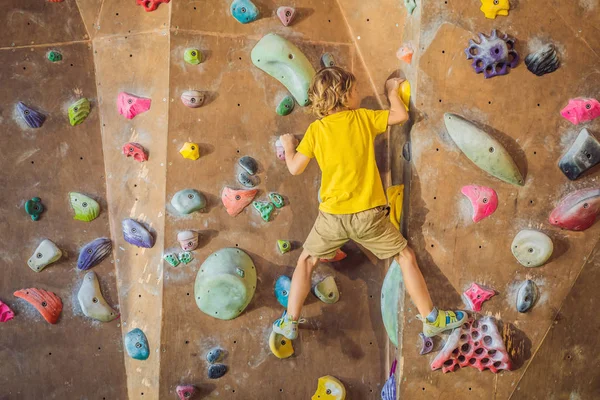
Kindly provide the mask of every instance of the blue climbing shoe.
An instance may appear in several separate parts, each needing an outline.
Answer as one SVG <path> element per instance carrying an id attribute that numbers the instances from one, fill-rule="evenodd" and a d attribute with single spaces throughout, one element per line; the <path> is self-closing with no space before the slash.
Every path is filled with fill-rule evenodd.
<path id="1" fill-rule="evenodd" d="M 284 311 L 281 318 L 277 319 L 273 324 L 273 332 L 281 335 L 285 337 L 289 340 L 295 340 L 298 336 L 298 326 L 299 322 L 304 322 L 303 320 L 299 321 L 293 321 L 291 317 L 287 313 L 287 311 Z"/>
<path id="2" fill-rule="evenodd" d="M 434 322 L 430 322 L 425 318 L 419 315 L 416 317 L 423 322 L 423 334 L 427 337 L 433 337 L 445 331 L 454 329 L 459 327 L 467 320 L 467 314 L 463 311 L 455 311 L 457 312 L 450 311 L 438 310 L 437 318 Z"/>

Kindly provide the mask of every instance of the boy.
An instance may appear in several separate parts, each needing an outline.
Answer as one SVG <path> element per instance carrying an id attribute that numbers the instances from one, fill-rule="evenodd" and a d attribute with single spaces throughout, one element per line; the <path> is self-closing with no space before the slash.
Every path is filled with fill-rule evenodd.
<path id="1" fill-rule="evenodd" d="M 358 108 L 360 101 L 356 89 L 357 83 L 354 75 L 338 67 L 329 67 L 318 72 L 311 83 L 309 93 L 311 111 L 320 119 L 312 123 L 296 149 L 297 141 L 291 133 L 280 137 L 286 156 L 286 164 L 292 175 L 299 175 L 304 171 L 312 158 L 316 158 L 322 173 L 319 214 L 305 243 L 292 278 L 287 310 L 273 325 L 273 331 L 291 340 L 296 339 L 298 334 L 298 322 L 303 304 L 310 290 L 312 273 L 320 258 L 331 259 L 342 245 L 351 239 L 368 249 L 380 259 L 395 257 L 401 267 L 405 287 L 420 314 L 418 318 L 423 321 L 423 333 L 429 337 L 460 326 L 466 318 L 466 313 L 439 310 L 434 307 L 413 251 L 407 245 L 406 240 L 394 226 L 386 215 L 387 201 L 375 159 L 374 142 L 377 135 L 386 131 L 388 125 L 401 124 L 408 120 L 408 114 L 398 94 L 398 88 L 403 79 L 391 79 L 386 82 L 386 90 L 391 110 L 377 111 Z"/>

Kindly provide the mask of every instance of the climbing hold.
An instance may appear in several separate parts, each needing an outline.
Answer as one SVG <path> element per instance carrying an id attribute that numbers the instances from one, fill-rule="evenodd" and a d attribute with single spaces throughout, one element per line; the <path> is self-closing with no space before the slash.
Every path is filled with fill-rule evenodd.
<path id="1" fill-rule="evenodd" d="M 137 4 L 143 6 L 146 12 L 150 12 L 156 10 L 157 7 L 162 3 L 168 3 L 171 1 L 169 0 L 136 0 Z"/>
<path id="2" fill-rule="evenodd" d="M 238 190 L 225 187 L 222 192 L 221 199 L 226 209 L 227 213 L 231 216 L 236 216 L 243 211 L 243 209 L 249 205 L 252 201 L 258 192 L 258 189 L 246 190 Z"/>
<path id="3" fill-rule="evenodd" d="M 13 319 L 14 317 L 14 312 L 10 309 L 8 305 L 7 305 L 1 301 L 0 302 L 0 322 L 7 322 Z"/>
<path id="4" fill-rule="evenodd" d="M 126 334 L 124 341 L 125 348 L 129 356 L 134 359 L 140 360 L 144 360 L 148 359 L 150 353 L 148 341 L 143 331 L 139 328 L 135 328 Z"/>
<path id="5" fill-rule="evenodd" d="M 411 161 L 411 149 L 410 142 L 408 141 L 403 145 L 402 150 L 402 155 L 405 160 L 409 162 Z"/>
<path id="6" fill-rule="evenodd" d="M 98 203 L 93 199 L 88 196 L 82 194 L 77 192 L 70 192 L 69 194 L 71 207 L 75 213 L 74 219 L 82 221 L 89 222 L 95 219 L 99 215 L 100 211 L 100 207 Z"/>
<path id="7" fill-rule="evenodd" d="M 165 254 L 163 258 L 166 261 L 173 267 L 177 267 L 180 263 L 180 262 L 176 254 L 172 253 L 168 253 L 170 254 Z"/>
<path id="8" fill-rule="evenodd" d="M 46 266 L 59 260 L 62 256 L 62 251 L 51 241 L 45 238 L 38 246 L 32 255 L 27 262 L 28 265 L 33 271 L 38 272 L 42 271 Z"/>
<path id="9" fill-rule="evenodd" d="M 46 118 L 42 113 L 38 112 L 21 102 L 17 103 L 17 110 L 19 114 L 25 121 L 30 128 L 40 128 L 44 122 Z"/>
<path id="10" fill-rule="evenodd" d="M 311 63 L 301 51 L 293 44 L 287 40 L 275 34 L 271 33 L 265 36 L 256 44 L 251 53 L 251 58 L 254 65 L 279 81 L 284 85 L 293 96 L 298 104 L 305 107 L 309 104 L 308 93 L 309 86 L 312 79 L 316 73 Z"/>
<path id="11" fill-rule="evenodd" d="M 452 331 L 443 347 L 431 364 L 431 369 L 436 370 L 441 368 L 444 373 L 456 371 L 462 367 L 470 366 L 481 371 L 488 369 L 493 373 L 497 373 L 503 370 L 511 370 L 512 366 L 502 338 L 494 321 L 490 316 L 475 320 L 471 319 L 460 327 Z"/>
<path id="12" fill-rule="evenodd" d="M 336 65 L 334 57 L 332 53 L 327 52 L 322 55 L 321 60 L 322 65 L 326 68 L 335 66 Z"/>
<path id="13" fill-rule="evenodd" d="M 283 307 L 287 309 L 289 292 L 291 287 L 291 279 L 283 274 L 276 280 L 274 290 L 275 296 L 277 300 Z"/>
<path id="14" fill-rule="evenodd" d="M 517 304 L 516 302 L 517 311 L 521 313 L 525 313 L 531 309 L 535 304 L 537 300 L 538 296 L 538 290 L 537 286 L 534 281 L 530 280 L 526 280 L 520 287 L 518 291 L 517 298 Z"/>
<path id="15" fill-rule="evenodd" d="M 576 98 L 574 99 L 570 99 L 567 106 L 561 110 L 561 115 L 575 125 L 584 122 L 590 121 L 600 116 L 600 102 L 593 98 Z"/>
<path id="16" fill-rule="evenodd" d="M 213 364 L 222 360 L 225 354 L 224 350 L 220 348 L 213 348 L 207 353 L 206 357 L 207 361 L 211 364 Z"/>
<path id="17" fill-rule="evenodd" d="M 196 249 L 198 245 L 199 236 L 198 232 L 189 230 L 187 231 L 178 232 L 177 239 L 181 246 L 184 251 L 192 251 Z"/>
<path id="18" fill-rule="evenodd" d="M 277 158 L 280 160 L 285 161 L 285 150 L 279 139 L 277 139 L 275 143 L 276 151 Z"/>
<path id="19" fill-rule="evenodd" d="M 396 56 L 399 60 L 403 61 L 408 64 L 410 64 L 412 60 L 414 52 L 412 45 L 409 43 L 407 43 L 402 45 L 399 49 L 396 54 Z"/>
<path id="20" fill-rule="evenodd" d="M 205 96 L 202 92 L 195 90 L 189 90 L 183 92 L 181 96 L 181 100 L 185 106 L 192 108 L 197 108 L 202 106 L 205 100 Z"/>
<path id="21" fill-rule="evenodd" d="M 135 161 L 142 162 L 148 160 L 148 155 L 146 150 L 143 146 L 138 143 L 129 142 L 122 145 L 122 150 L 123 154 L 127 157 L 133 157 Z"/>
<path id="22" fill-rule="evenodd" d="M 270 220 L 271 215 L 275 208 L 273 204 L 269 202 L 265 202 L 253 201 L 253 203 L 252 203 L 254 207 L 258 212 L 263 220 L 267 222 Z"/>
<path id="23" fill-rule="evenodd" d="M 218 379 L 225 375 L 227 373 L 228 369 L 226 365 L 222 364 L 213 364 L 209 366 L 208 371 L 208 378 L 211 379 Z"/>
<path id="24" fill-rule="evenodd" d="M 472 218 L 473 222 L 478 222 L 494 213 L 496 211 L 498 204 L 498 197 L 496 192 L 492 188 L 475 185 L 468 185 L 461 188 L 461 193 L 467 197 L 470 201 L 473 209 L 473 214 Z"/>
<path id="25" fill-rule="evenodd" d="M 422 343 L 420 353 L 420 355 L 424 355 L 430 353 L 433 349 L 433 342 L 432 338 L 426 337 L 422 332 L 418 334 L 421 339 Z"/>
<path id="26" fill-rule="evenodd" d="M 318 379 L 318 385 L 317 389 L 315 393 L 311 398 L 311 400 L 345 400 L 346 396 L 346 391 L 344 385 L 336 378 L 332 376 L 323 376 Z"/>
<path id="27" fill-rule="evenodd" d="M 279 104 L 276 109 L 276 113 L 281 116 L 286 116 L 290 114 L 294 108 L 295 104 L 295 102 L 292 96 L 285 96 Z"/>
<path id="28" fill-rule="evenodd" d="M 575 180 L 582 174 L 596 165 L 600 163 L 600 142 L 584 128 L 582 129 L 577 138 L 568 151 L 561 159 L 559 162 L 559 166 L 563 173 L 571 180 Z"/>
<path id="29" fill-rule="evenodd" d="M 480 9 L 485 15 L 486 18 L 491 19 L 495 19 L 497 15 L 503 16 L 507 16 L 510 9 L 510 5 L 509 0 L 481 0 L 482 5 Z"/>
<path id="30" fill-rule="evenodd" d="M 142 225 L 138 222 L 132 219 L 124 219 L 122 222 L 122 230 L 125 241 L 129 243 L 138 247 L 147 248 L 152 248 L 154 245 L 154 238 L 150 232 Z"/>
<path id="31" fill-rule="evenodd" d="M 479 34 L 480 43 L 478 43 L 471 39 L 469 41 L 469 46 L 465 49 L 465 53 L 468 59 L 473 59 L 472 66 L 477 74 L 483 72 L 485 78 L 490 78 L 495 76 L 508 74 L 509 68 L 514 68 L 518 65 L 519 57 L 515 49 L 515 39 L 505 34 L 499 37 L 496 30 L 492 30 L 491 34 L 489 37 L 482 33 Z"/>
<path id="32" fill-rule="evenodd" d="M 118 313 L 108 305 L 102 294 L 98 280 L 95 272 L 91 271 L 84 276 L 83 281 L 78 293 L 78 297 L 79 303 L 83 312 L 87 317 L 103 322 L 109 322 L 119 317 Z"/>
<path id="33" fill-rule="evenodd" d="M 86 119 L 90 112 L 90 101 L 86 98 L 82 98 L 68 107 L 68 115 L 70 123 L 73 127 L 81 123 Z"/>
<path id="34" fill-rule="evenodd" d="M 277 9 L 276 13 L 278 17 L 284 26 L 289 26 L 293 21 L 296 15 L 296 11 L 295 8 L 291 7 L 282 6 Z"/>
<path id="35" fill-rule="evenodd" d="M 138 97 L 134 95 L 124 92 L 120 92 L 118 96 L 117 103 L 119 113 L 128 119 L 132 119 L 139 114 L 143 113 L 149 110 L 151 106 L 151 99 L 147 98 Z"/>
<path id="36" fill-rule="evenodd" d="M 230 10 L 231 14 L 239 23 L 246 24 L 252 22 L 259 18 L 259 11 L 252 1 L 248 0 L 235 0 L 231 3 Z"/>
<path id="37" fill-rule="evenodd" d="M 257 179 L 256 179 L 252 177 L 245 171 L 241 171 L 238 175 L 238 182 L 244 186 L 250 188 L 254 188 L 257 184 Z"/>
<path id="38" fill-rule="evenodd" d="M 282 255 L 290 251 L 292 247 L 290 241 L 284 240 L 277 240 L 277 246 Z"/>
<path id="39" fill-rule="evenodd" d="M 411 95 L 411 87 L 409 81 L 405 80 L 400 85 L 398 91 L 401 99 L 407 111 L 409 110 L 410 99 Z"/>
<path id="40" fill-rule="evenodd" d="M 390 210 L 389 214 L 391 223 L 397 228 L 395 229 L 400 229 L 400 223 L 402 215 L 402 210 L 404 190 L 404 185 L 396 185 L 392 186 L 389 186 L 386 191 Z"/>
<path id="41" fill-rule="evenodd" d="M 333 276 L 327 276 L 313 287 L 313 292 L 319 299 L 325 303 L 330 304 L 336 303 L 339 299 L 339 292 L 335 280 Z"/>
<path id="42" fill-rule="evenodd" d="M 61 313 L 63 305 L 61 300 L 55 293 L 41 289 L 33 288 L 29 288 L 27 289 L 22 289 L 14 292 L 14 296 L 22 299 L 34 306 L 46 321 L 51 324 L 56 324 Z"/>
<path id="43" fill-rule="evenodd" d="M 238 164 L 250 175 L 255 175 L 258 171 L 258 164 L 255 159 L 249 156 L 243 156 L 238 160 Z"/>
<path id="44" fill-rule="evenodd" d="M 409 15 L 412 15 L 417 6 L 416 4 L 416 0 L 404 0 L 404 4 L 406 8 Z"/>
<path id="45" fill-rule="evenodd" d="M 484 302 L 488 300 L 496 294 L 494 290 L 481 286 L 474 282 L 473 282 L 469 288 L 463 293 L 463 298 L 466 304 L 470 307 L 470 309 L 477 312 L 481 311 L 482 305 Z"/>
<path id="46" fill-rule="evenodd" d="M 560 65 L 560 61 L 555 46 L 551 43 L 543 46 L 538 50 L 527 55 L 525 59 L 525 63 L 528 70 L 538 76 L 539 76 L 556 71 Z"/>
<path id="47" fill-rule="evenodd" d="M 234 248 L 224 248 L 210 255 L 201 266 L 195 281 L 195 300 L 200 310 L 213 317 L 224 320 L 230 320 L 240 315 L 250 302 L 256 289 L 256 269 L 250 257 L 240 249 Z"/>
<path id="48" fill-rule="evenodd" d="M 181 214 L 189 214 L 193 212 L 198 211 L 204 210 L 207 205 L 206 197 L 198 191 L 194 189 L 183 189 L 174 195 L 171 201 L 171 205 Z"/>
<path id="49" fill-rule="evenodd" d="M 182 252 L 178 254 L 179 261 L 180 261 L 184 264 L 189 264 L 193 259 L 193 254 L 190 252 Z"/>
<path id="50" fill-rule="evenodd" d="M 111 253 L 112 249 L 112 244 L 110 238 L 98 238 L 84 246 L 81 250 L 78 258 L 77 267 L 80 270 L 87 270 L 95 266 Z"/>
<path id="51" fill-rule="evenodd" d="M 294 350 L 292 345 L 292 341 L 285 338 L 285 336 L 278 334 L 273 331 L 271 331 L 269 339 L 269 346 L 271 351 L 277 358 L 281 359 L 285 359 L 290 357 L 294 354 Z"/>
<path id="52" fill-rule="evenodd" d="M 330 262 L 338 262 L 346 258 L 347 256 L 347 254 L 340 249 L 337 249 L 333 258 L 329 259 L 325 259 L 321 258 L 320 261 L 321 262 L 325 263 Z"/>
<path id="53" fill-rule="evenodd" d="M 203 55 L 201 51 L 197 49 L 191 48 L 185 50 L 184 54 L 184 58 L 185 62 L 190 63 L 188 64 L 196 65 L 200 64 L 203 60 Z"/>
<path id="54" fill-rule="evenodd" d="M 587 229 L 593 225 L 600 213 L 600 188 L 592 188 L 575 191 L 563 198 L 552 212 L 549 218 L 549 222 L 553 225 L 558 226 L 564 229 L 575 231 L 582 231 Z"/>
<path id="55" fill-rule="evenodd" d="M 48 52 L 47 53 L 47 59 L 52 62 L 58 62 L 62 60 L 62 55 L 61 53 L 57 51 L 52 50 Z"/>
<path id="56" fill-rule="evenodd" d="M 507 150 L 503 147 L 501 143 L 469 121 L 456 114 L 446 113 L 444 116 L 446 127 L 450 136 L 462 152 L 476 165 L 493 176 L 506 182 L 514 185 L 523 186 L 524 180 L 517 166 Z"/>
<path id="57" fill-rule="evenodd" d="M 543 265 L 551 256 L 553 252 L 553 243 L 550 237 L 539 231 L 525 229 L 520 231 L 515 237 L 512 243 L 511 248 L 513 254 L 520 264 L 526 267 L 538 267 Z"/>
<path id="58" fill-rule="evenodd" d="M 30 200 L 28 200 L 25 204 L 25 209 L 26 213 L 30 216 L 33 221 L 37 221 L 44 210 L 44 206 L 41 202 L 41 198 L 35 197 Z"/>
<path id="59" fill-rule="evenodd" d="M 268 196 L 270 201 L 271 201 L 276 208 L 282 208 L 285 204 L 284 197 L 279 194 L 274 192 L 270 192 Z"/>
<path id="60" fill-rule="evenodd" d="M 197 388 L 195 386 L 191 385 L 180 385 L 176 387 L 176 392 L 180 400 L 190 400 L 194 398 L 194 397 L 198 392 Z"/>
<path id="61" fill-rule="evenodd" d="M 391 367 L 389 376 L 382 389 L 381 394 L 381 400 L 396 400 L 396 384 L 395 373 L 397 364 L 397 360 L 394 360 Z"/>
<path id="62" fill-rule="evenodd" d="M 181 149 L 179 151 L 182 156 L 187 159 L 193 160 L 197 160 L 200 156 L 199 147 L 197 143 L 187 142 L 185 142 Z"/>

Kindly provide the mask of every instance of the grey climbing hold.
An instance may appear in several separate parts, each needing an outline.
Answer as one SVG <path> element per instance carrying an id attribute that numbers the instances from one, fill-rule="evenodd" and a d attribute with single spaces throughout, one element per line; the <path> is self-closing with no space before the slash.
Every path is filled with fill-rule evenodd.
<path id="1" fill-rule="evenodd" d="M 62 256 L 62 251 L 51 241 L 45 238 L 38 246 L 28 261 L 28 265 L 33 271 L 38 272 L 42 271 L 46 266 L 59 260 Z"/>
<path id="2" fill-rule="evenodd" d="M 225 353 L 223 349 L 219 348 L 213 348 L 208 352 L 206 356 L 207 360 L 210 364 L 213 364 L 223 359 Z"/>
<path id="3" fill-rule="evenodd" d="M 584 128 L 582 129 L 577 138 L 568 151 L 561 159 L 559 163 L 559 166 L 562 172 L 571 180 L 577 180 L 582 174 L 600 163 L 600 142 Z"/>
<path id="4" fill-rule="evenodd" d="M 517 297 L 517 310 L 521 313 L 525 313 L 531 309 L 535 304 L 537 300 L 538 296 L 538 291 L 537 286 L 534 281 L 530 280 L 526 280 L 519 289 Z"/>
<path id="5" fill-rule="evenodd" d="M 324 53 L 321 58 L 321 62 L 322 64 L 325 68 L 330 67 L 332 67 L 336 65 L 335 60 L 332 54 L 330 53 Z"/>
<path id="6" fill-rule="evenodd" d="M 525 267 L 539 267 L 546 263 L 553 253 L 553 243 L 550 237 L 543 233 L 538 231 L 525 229 L 519 232 L 515 237 L 511 245 L 511 249 L 516 259 Z"/>
<path id="7" fill-rule="evenodd" d="M 112 308 L 108 304 L 104 298 L 95 272 L 90 271 L 84 276 L 82 284 L 78 293 L 78 301 L 85 316 L 103 322 L 109 322 L 119 317 L 119 314 Z"/>
<path id="8" fill-rule="evenodd" d="M 196 211 L 201 211 L 206 207 L 207 203 L 205 196 L 198 191 L 194 189 L 185 189 L 176 193 L 173 197 L 171 201 L 171 205 L 175 208 L 175 210 L 181 214 L 189 214 Z"/>
<path id="9" fill-rule="evenodd" d="M 246 171 L 241 171 L 238 175 L 238 182 L 242 185 L 248 188 L 252 188 L 256 186 L 257 183 L 255 178 L 254 180 Z"/>
<path id="10" fill-rule="evenodd" d="M 411 149 L 410 142 L 406 142 L 403 147 L 402 150 L 402 154 L 404 159 L 409 162 L 411 161 Z"/>
<path id="11" fill-rule="evenodd" d="M 313 289 L 314 294 L 322 301 L 328 304 L 332 304 L 336 303 L 339 299 L 339 291 L 336 284 L 335 280 L 333 276 L 328 276 L 317 284 Z"/>
<path id="12" fill-rule="evenodd" d="M 433 342 L 432 338 L 426 337 L 422 332 L 418 334 L 421 339 L 422 343 L 422 344 L 420 352 L 420 355 L 424 355 L 430 353 L 433 349 Z"/>
<path id="13" fill-rule="evenodd" d="M 255 175 L 258 171 L 258 164 L 255 159 L 249 156 L 242 156 L 238 161 L 239 165 L 250 175 Z"/>
<path id="14" fill-rule="evenodd" d="M 550 43 L 543 46 L 538 50 L 529 54 L 524 60 L 528 70 L 538 76 L 539 76 L 556 71 L 560 65 L 560 61 L 555 46 Z"/>
<path id="15" fill-rule="evenodd" d="M 216 379 L 220 378 L 226 374 L 228 370 L 227 366 L 223 364 L 213 364 L 209 366 L 208 371 L 208 378 L 212 379 Z"/>

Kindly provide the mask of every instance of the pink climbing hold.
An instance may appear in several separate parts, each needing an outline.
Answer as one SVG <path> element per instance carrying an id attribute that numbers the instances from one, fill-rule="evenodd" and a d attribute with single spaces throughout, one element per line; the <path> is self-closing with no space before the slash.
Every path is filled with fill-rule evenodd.
<path id="1" fill-rule="evenodd" d="M 475 185 L 470 185 L 462 187 L 461 191 L 471 202 L 473 209 L 473 214 L 472 218 L 475 223 L 489 216 L 495 212 L 498 206 L 498 197 L 496 192 L 492 188 Z"/>
<path id="2" fill-rule="evenodd" d="M 176 392 L 180 400 L 189 400 L 193 399 L 196 394 L 198 393 L 198 391 L 196 387 L 192 385 L 180 385 L 176 387 Z"/>
<path id="3" fill-rule="evenodd" d="M 133 118 L 137 115 L 145 112 L 149 110 L 151 105 L 151 99 L 147 98 L 138 97 L 134 95 L 125 92 L 121 92 L 118 96 L 117 103 L 119 113 L 129 119 Z"/>
<path id="4" fill-rule="evenodd" d="M 283 146 L 282 145 L 280 140 L 278 138 L 275 144 L 277 157 L 280 160 L 285 161 L 285 151 Z"/>
<path id="5" fill-rule="evenodd" d="M 407 44 L 402 45 L 397 52 L 396 55 L 398 59 L 405 62 L 409 65 L 411 63 L 414 51 L 411 44 L 407 42 Z"/>
<path id="6" fill-rule="evenodd" d="M 6 322 L 12 320 L 14 317 L 14 313 L 6 304 L 1 301 L 0 302 L 0 322 Z"/>
<path id="7" fill-rule="evenodd" d="M 171 1 L 169 0 L 136 0 L 136 1 L 138 5 L 142 5 L 144 7 L 145 11 L 150 12 L 156 10 L 160 3 L 168 3 Z"/>
<path id="8" fill-rule="evenodd" d="M 294 19 L 296 14 L 296 10 L 294 8 L 290 7 L 282 6 L 277 9 L 277 15 L 281 21 L 284 26 L 288 26 L 292 23 Z"/>
<path id="9" fill-rule="evenodd" d="M 561 115 L 575 125 L 584 122 L 590 121 L 600 116 L 600 102 L 593 98 L 577 98 L 569 100 L 569 101 L 567 106 L 561 110 Z"/>
<path id="10" fill-rule="evenodd" d="M 501 336 L 493 319 L 489 316 L 476 320 L 470 320 L 452 332 L 448 338 L 443 348 L 431 364 L 431 369 L 436 370 L 441 368 L 444 373 L 456 371 L 460 368 L 470 366 L 482 371 L 488 369 L 493 373 L 497 373 L 503 370 L 512 370 L 512 365 Z"/>
<path id="11" fill-rule="evenodd" d="M 463 293 L 463 297 L 467 305 L 470 306 L 471 310 L 478 312 L 481 311 L 482 306 L 483 302 L 488 300 L 495 295 L 495 291 L 491 289 L 481 286 L 474 282 L 473 282 L 471 286 Z"/>

